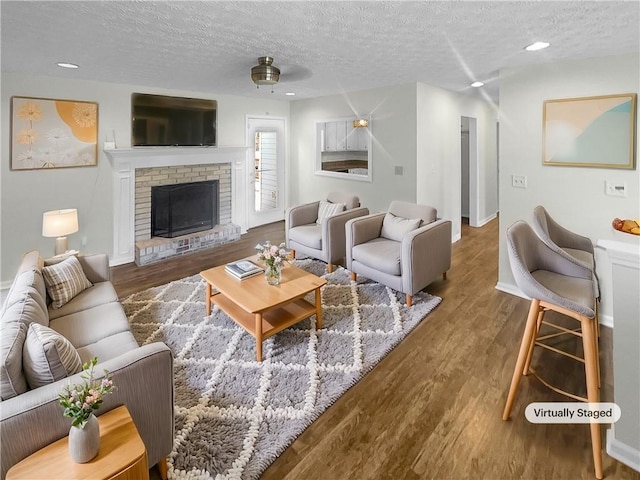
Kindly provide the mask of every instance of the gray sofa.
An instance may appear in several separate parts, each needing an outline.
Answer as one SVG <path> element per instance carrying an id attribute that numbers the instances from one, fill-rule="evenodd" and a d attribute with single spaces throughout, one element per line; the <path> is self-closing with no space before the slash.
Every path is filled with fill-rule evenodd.
<path id="1" fill-rule="evenodd" d="M 102 378 L 104 369 L 110 372 L 117 390 L 105 397 L 103 404 L 97 412 L 98 416 L 120 405 L 126 405 L 146 446 L 149 468 L 159 462 L 161 476 L 166 477 L 166 458 L 173 448 L 174 421 L 173 402 L 172 352 L 161 342 L 138 346 L 113 286 L 109 280 L 108 257 L 102 254 L 77 257 L 86 277 L 93 285 L 81 292 L 60 308 L 54 309 L 48 296 L 43 275 L 43 262 L 36 250 L 25 255 L 5 301 L 0 322 L 2 330 L 1 371 L 2 401 L 0 405 L 1 478 L 4 479 L 11 466 L 43 447 L 67 435 L 72 420 L 63 416 L 58 397 L 65 385 L 81 383 L 81 372 L 55 381 L 59 375 L 51 377 L 53 382 L 31 389 L 26 379 L 34 368 L 50 368 L 55 372 L 56 365 L 33 365 L 22 352 L 27 350 L 23 324 L 27 326 L 35 322 L 50 328 L 62 335 L 75 347 L 83 363 L 97 356 L 99 361 L 95 369 L 96 378 Z M 30 370 L 25 373 L 25 364 Z"/>

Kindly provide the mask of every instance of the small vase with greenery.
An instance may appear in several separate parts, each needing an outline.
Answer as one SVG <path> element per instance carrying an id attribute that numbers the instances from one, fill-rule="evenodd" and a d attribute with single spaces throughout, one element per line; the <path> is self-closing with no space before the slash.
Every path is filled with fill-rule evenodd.
<path id="1" fill-rule="evenodd" d="M 97 455 L 100 443 L 99 423 L 93 412 L 102 405 L 105 396 L 113 391 L 115 387 L 111 378 L 105 369 L 105 377 L 99 380 L 94 380 L 94 368 L 98 361 L 96 357 L 83 365 L 82 383 L 75 385 L 68 384 L 59 396 L 61 405 L 64 409 L 63 415 L 72 419 L 72 424 L 69 434 L 69 454 L 76 463 L 86 463 Z"/>

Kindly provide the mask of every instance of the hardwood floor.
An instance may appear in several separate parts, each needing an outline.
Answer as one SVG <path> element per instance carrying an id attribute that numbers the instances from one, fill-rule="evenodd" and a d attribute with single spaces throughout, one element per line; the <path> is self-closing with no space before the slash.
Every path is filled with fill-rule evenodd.
<path id="1" fill-rule="evenodd" d="M 494 220 L 482 228 L 462 227 L 462 239 L 453 246 L 453 264 L 446 281 L 434 282 L 425 290 L 444 299 L 440 306 L 368 374 L 313 423 L 262 475 L 265 480 L 425 479 L 594 479 L 594 474 L 588 425 L 549 425 L 531 424 L 524 418 L 524 408 L 531 402 L 567 400 L 544 387 L 532 376 L 523 378 L 510 421 L 502 421 L 501 416 L 528 310 L 528 301 L 496 290 L 498 263 L 498 221 Z M 112 279 L 120 296 L 175 279 L 252 253 L 254 244 L 265 239 L 281 241 L 284 235 L 282 222 L 249 231 L 237 244 L 221 247 L 214 253 L 198 253 L 160 264 L 140 268 L 129 265 L 114 268 Z M 534 365 L 553 381 L 577 392 L 584 391 L 584 372 L 581 364 L 546 351 L 534 354 Z M 601 337 L 602 401 L 612 401 L 611 330 L 603 326 Z M 606 479 L 640 480 L 640 474 L 602 453 Z M 579 341 L 560 339 L 564 347 L 580 351 Z M 562 318 L 548 314 L 547 318 L 563 323 Z M 603 440 L 608 425 L 602 425 Z"/>
<path id="2" fill-rule="evenodd" d="M 256 253 L 254 246 L 269 239 L 274 245 L 285 241 L 284 222 L 278 222 L 250 230 L 237 241 L 206 250 L 171 258 L 165 261 L 140 267 L 132 263 L 111 268 L 111 279 L 120 298 L 145 289 L 198 273 L 203 270 L 227 263 Z"/>

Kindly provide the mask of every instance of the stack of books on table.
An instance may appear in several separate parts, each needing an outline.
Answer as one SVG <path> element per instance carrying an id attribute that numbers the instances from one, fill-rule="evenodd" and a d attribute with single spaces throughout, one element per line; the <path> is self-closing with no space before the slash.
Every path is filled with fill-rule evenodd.
<path id="1" fill-rule="evenodd" d="M 244 280 L 245 279 L 264 272 L 263 268 L 250 261 L 246 260 L 242 260 L 230 263 L 225 266 L 225 271 L 232 276 L 240 280 Z"/>

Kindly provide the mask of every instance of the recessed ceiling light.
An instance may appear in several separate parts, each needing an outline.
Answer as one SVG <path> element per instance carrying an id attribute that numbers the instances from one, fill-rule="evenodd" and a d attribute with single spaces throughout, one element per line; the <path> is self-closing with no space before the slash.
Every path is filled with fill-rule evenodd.
<path id="1" fill-rule="evenodd" d="M 525 47 L 525 50 L 530 51 L 535 51 L 539 50 L 544 49 L 550 46 L 550 43 L 546 42 L 537 41 L 532 44 Z"/>
<path id="2" fill-rule="evenodd" d="M 80 67 L 76 64 L 65 62 L 58 62 L 57 65 L 58 66 L 63 68 L 76 69 Z"/>
<path id="3" fill-rule="evenodd" d="M 294 96 L 296 95 L 295 92 L 286 92 L 285 95 L 288 96 Z"/>
<path id="4" fill-rule="evenodd" d="M 469 86 L 477 88 L 483 86 L 484 84 L 483 82 L 479 81 L 475 81 Z"/>

